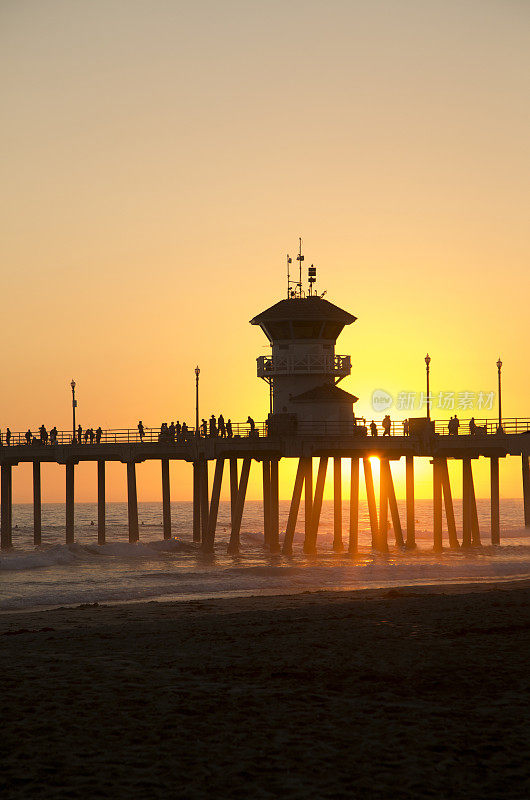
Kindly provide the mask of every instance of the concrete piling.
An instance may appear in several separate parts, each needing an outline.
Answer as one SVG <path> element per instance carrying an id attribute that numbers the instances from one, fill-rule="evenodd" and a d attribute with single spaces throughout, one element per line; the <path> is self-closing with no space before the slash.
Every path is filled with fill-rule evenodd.
<path id="1" fill-rule="evenodd" d="M 42 529 L 42 516 L 41 493 L 41 465 L 39 461 L 33 461 L 33 537 L 34 545 L 37 546 L 41 545 Z"/>

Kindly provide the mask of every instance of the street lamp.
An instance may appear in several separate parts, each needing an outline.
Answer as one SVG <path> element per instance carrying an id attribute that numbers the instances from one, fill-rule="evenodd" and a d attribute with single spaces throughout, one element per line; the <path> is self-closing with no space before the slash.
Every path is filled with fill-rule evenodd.
<path id="1" fill-rule="evenodd" d="M 426 370 L 426 378 L 427 400 L 427 418 L 430 422 L 430 365 L 431 359 L 428 353 L 425 358 Z"/>
<path id="2" fill-rule="evenodd" d="M 197 364 L 195 369 L 196 383 L 196 392 L 195 415 L 195 435 L 199 437 L 199 380 L 200 370 Z"/>
<path id="3" fill-rule="evenodd" d="M 498 425 L 498 432 L 502 432 L 502 413 L 501 390 L 501 374 L 502 362 L 500 357 L 497 362 L 498 374 L 498 414 L 499 418 Z"/>
<path id="4" fill-rule="evenodd" d="M 77 401 L 75 398 L 75 394 L 76 382 L 72 379 L 70 384 L 72 392 L 72 402 L 73 424 L 73 438 L 75 441 L 76 435 L 76 415 Z"/>

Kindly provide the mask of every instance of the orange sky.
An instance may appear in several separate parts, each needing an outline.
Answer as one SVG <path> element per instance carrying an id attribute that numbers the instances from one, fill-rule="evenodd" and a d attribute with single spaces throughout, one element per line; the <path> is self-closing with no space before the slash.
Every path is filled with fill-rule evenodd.
<path id="1" fill-rule="evenodd" d="M 433 391 L 496 391 L 496 359 L 502 356 L 504 416 L 530 416 L 530 373 L 528 368 L 530 65 L 530 4 L 516 0 L 375 0 L 371 2 L 178 2 L 174 0 L 4 0 L 0 6 L 0 68 L 3 116 L 0 143 L 3 154 L 1 224 L 3 379 L 0 400 L 0 427 L 70 426 L 70 378 L 78 382 L 79 418 L 83 426 L 124 427 L 194 417 L 194 364 L 201 364 L 202 415 L 221 412 L 235 420 L 267 415 L 267 386 L 255 377 L 255 357 L 268 352 L 264 335 L 247 320 L 283 296 L 285 253 L 294 251 L 302 234 L 307 261 L 319 265 L 319 290 L 360 319 L 339 338 L 337 353 L 352 353 L 353 375 L 340 385 L 360 397 L 357 412 L 371 417 L 370 400 L 373 389 L 422 391 L 426 350 L 431 354 Z M 160 499 L 159 464 L 138 467 L 139 499 Z M 51 467 L 43 471 L 44 500 L 64 498 L 64 469 Z M 505 496 L 521 496 L 519 460 L 501 465 L 501 487 Z M 172 497 L 190 498 L 190 467 L 173 465 Z M 78 468 L 77 499 L 95 498 L 94 467 Z M 31 500 L 30 469 L 20 466 L 14 478 L 14 501 Z M 109 468 L 109 499 L 125 498 L 125 466 Z M 487 465 L 477 465 L 477 494 L 488 494 Z M 418 496 L 431 493 L 428 466 L 419 470 Z M 282 494 L 289 495 L 293 472 L 282 463 Z M 257 468 L 250 495 L 257 498 L 260 483 Z"/>

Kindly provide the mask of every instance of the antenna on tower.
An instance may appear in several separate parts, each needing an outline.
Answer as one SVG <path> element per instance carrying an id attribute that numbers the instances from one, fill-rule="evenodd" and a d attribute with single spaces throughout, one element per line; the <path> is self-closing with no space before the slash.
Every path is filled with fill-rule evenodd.
<path id="1" fill-rule="evenodd" d="M 297 285 L 298 289 L 298 295 L 301 299 L 302 295 L 302 262 L 304 261 L 304 257 L 302 254 L 302 239 L 303 238 L 299 237 L 299 254 L 297 255 L 297 259 L 299 262 L 299 281 Z"/>
<path id="2" fill-rule="evenodd" d="M 317 268 L 312 264 L 308 269 L 309 296 L 312 296 L 313 292 L 313 285 L 316 281 Z"/>
<path id="3" fill-rule="evenodd" d="M 290 278 L 290 266 L 292 262 L 292 258 L 291 258 L 288 253 L 286 257 L 287 261 L 287 299 L 291 298 L 292 294 L 291 285 L 292 282 Z"/>

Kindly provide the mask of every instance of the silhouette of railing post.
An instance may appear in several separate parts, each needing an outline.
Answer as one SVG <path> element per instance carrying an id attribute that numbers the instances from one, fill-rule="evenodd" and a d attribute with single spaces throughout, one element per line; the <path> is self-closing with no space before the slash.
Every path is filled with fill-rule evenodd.
<path id="1" fill-rule="evenodd" d="M 42 525 L 41 492 L 41 465 L 39 461 L 33 461 L 33 537 L 34 545 L 37 546 L 41 545 Z"/>

